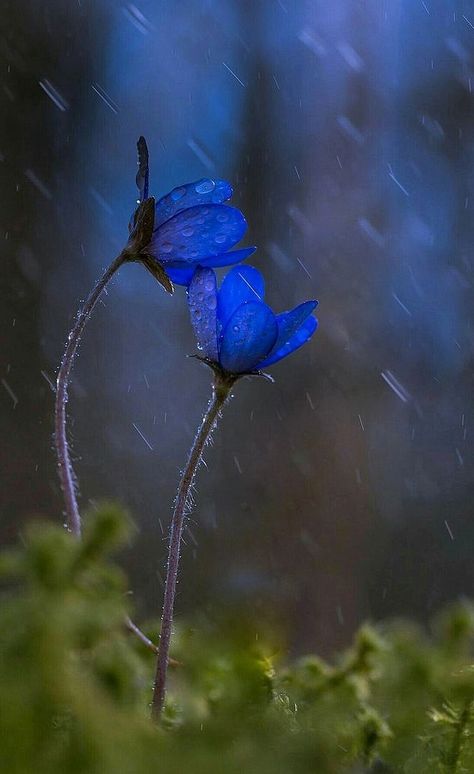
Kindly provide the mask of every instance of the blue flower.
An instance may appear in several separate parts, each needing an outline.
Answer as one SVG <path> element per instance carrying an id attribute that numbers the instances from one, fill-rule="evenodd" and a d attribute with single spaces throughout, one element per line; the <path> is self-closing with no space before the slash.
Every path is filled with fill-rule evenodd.
<path id="1" fill-rule="evenodd" d="M 156 202 L 153 233 L 147 251 L 165 270 L 169 278 L 178 284 L 188 285 L 197 266 L 218 267 L 240 263 L 255 251 L 255 246 L 229 252 L 242 238 L 247 229 L 247 223 L 242 213 L 236 208 L 224 204 L 233 194 L 232 188 L 227 181 L 206 178 L 176 188 Z"/>
<path id="2" fill-rule="evenodd" d="M 259 271 L 248 265 L 233 268 L 228 272 L 219 291 L 217 287 L 216 276 L 212 268 L 200 267 L 196 270 L 188 288 L 188 301 L 192 323 L 202 357 L 211 366 L 233 375 L 255 373 L 275 363 L 293 352 L 310 339 L 317 326 L 317 320 L 312 314 L 317 305 L 315 300 L 305 302 L 291 310 L 277 315 L 264 303 L 264 280 Z"/>
<path id="3" fill-rule="evenodd" d="M 140 260 L 169 292 L 173 291 L 172 282 L 183 285 L 188 285 L 197 266 L 218 267 L 240 263 L 253 253 L 256 248 L 251 247 L 230 251 L 242 238 L 247 228 L 246 220 L 239 209 L 224 204 L 233 194 L 232 188 L 227 181 L 205 178 L 174 189 L 155 204 L 153 197 L 148 198 L 148 169 L 142 158 L 143 165 L 136 178 L 140 193 L 140 202 L 130 226 L 130 238 L 126 249 L 129 260 Z"/>

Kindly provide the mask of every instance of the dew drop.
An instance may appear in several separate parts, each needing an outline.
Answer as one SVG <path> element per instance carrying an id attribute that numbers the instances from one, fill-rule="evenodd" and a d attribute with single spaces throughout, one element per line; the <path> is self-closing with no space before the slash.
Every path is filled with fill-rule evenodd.
<path id="1" fill-rule="evenodd" d="M 186 193 L 186 188 L 182 187 L 173 190 L 170 194 L 171 199 L 175 202 L 176 202 L 183 198 L 183 197 Z"/>
<path id="2" fill-rule="evenodd" d="M 215 182 L 210 179 L 204 179 L 195 184 L 195 191 L 199 194 L 204 194 L 209 193 L 213 191 L 215 187 Z"/>
<path id="3" fill-rule="evenodd" d="M 173 245 L 171 243 L 167 242 L 166 242 L 162 244 L 161 248 L 161 252 L 165 253 L 169 253 L 172 252 L 173 249 Z"/>
<path id="4" fill-rule="evenodd" d="M 207 306 L 210 310 L 214 310 L 216 308 L 217 304 L 217 300 L 214 294 L 213 296 L 208 297 L 206 301 Z"/>
<path id="5" fill-rule="evenodd" d="M 215 242 L 220 244 L 221 243 L 225 242 L 226 238 L 226 235 L 224 234 L 217 234 L 215 237 Z"/>
<path id="6" fill-rule="evenodd" d="M 190 237 L 194 234 L 194 230 L 193 228 L 189 226 L 182 229 L 182 232 L 181 232 L 184 237 Z"/>
<path id="7" fill-rule="evenodd" d="M 216 218 L 218 222 L 223 223 L 227 222 L 229 218 L 228 214 L 226 213 L 219 213 Z"/>

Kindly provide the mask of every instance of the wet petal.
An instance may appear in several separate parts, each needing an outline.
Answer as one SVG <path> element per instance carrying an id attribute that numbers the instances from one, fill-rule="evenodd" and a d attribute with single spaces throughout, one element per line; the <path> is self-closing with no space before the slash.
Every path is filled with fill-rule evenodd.
<path id="1" fill-rule="evenodd" d="M 205 357 L 217 362 L 218 358 L 217 343 L 217 292 L 216 277 L 213 269 L 199 267 L 195 272 L 188 289 L 188 302 L 192 324 L 197 340 L 198 348 Z"/>
<path id="2" fill-rule="evenodd" d="M 241 305 L 234 313 L 228 322 L 223 334 L 220 346 L 219 361 L 224 369 L 233 373 L 245 373 L 254 369 L 258 362 L 269 353 L 276 339 L 278 329 L 275 316 L 271 309 L 263 303 L 258 301 L 251 301 Z"/>
<path id="3" fill-rule="evenodd" d="M 210 204 L 192 207 L 177 214 L 155 231 L 148 249 L 162 264 L 171 263 L 182 267 L 196 265 L 202 260 L 226 252 L 238 242 L 246 231 L 247 225 L 243 214 L 238 210 L 230 206 L 219 204 Z"/>
<path id="4" fill-rule="evenodd" d="M 218 255 L 205 258 L 199 261 L 199 265 L 201 266 L 213 268 L 218 268 L 238 263 L 244 260 L 256 250 L 256 247 L 250 247 L 228 252 Z M 182 261 L 167 261 L 166 263 L 167 269 L 173 268 L 174 269 L 182 269 Z"/>
<path id="5" fill-rule="evenodd" d="M 156 204 L 155 217 L 155 227 L 158 227 L 182 210 L 198 205 L 210 203 L 215 203 L 219 204 L 224 202 L 231 198 L 233 191 L 230 183 L 224 180 L 215 180 L 208 178 L 203 179 L 175 188 L 168 194 L 160 199 Z"/>
<path id="6" fill-rule="evenodd" d="M 223 328 L 224 328 L 230 318 L 239 306 L 246 302 L 255 301 L 263 301 L 264 295 L 264 281 L 262 276 L 258 270 L 251 266 L 246 265 L 233 268 L 226 275 L 218 294 L 218 319 Z"/>
<path id="7" fill-rule="evenodd" d="M 217 255 L 201 261 L 201 265 L 216 268 L 237 264 L 243 261 L 255 252 L 257 248 L 254 246 L 245 248 Z"/>
<path id="8" fill-rule="evenodd" d="M 277 315 L 278 333 L 277 339 L 273 348 L 272 352 L 276 352 L 280 349 L 289 341 L 309 315 L 313 312 L 317 305 L 317 301 L 313 300 L 303 303 L 291 310 Z"/>
<path id="9" fill-rule="evenodd" d="M 166 269 L 166 273 L 169 277 L 173 283 L 185 286 L 188 286 L 194 276 L 195 270 L 194 268 L 187 269 L 177 268 L 169 268 L 167 265 Z"/>
<path id="10" fill-rule="evenodd" d="M 265 368 L 277 362 L 290 354 L 302 346 L 311 338 L 317 327 L 317 319 L 313 317 L 309 317 L 301 326 L 298 330 L 285 345 L 257 364 L 258 369 Z"/>

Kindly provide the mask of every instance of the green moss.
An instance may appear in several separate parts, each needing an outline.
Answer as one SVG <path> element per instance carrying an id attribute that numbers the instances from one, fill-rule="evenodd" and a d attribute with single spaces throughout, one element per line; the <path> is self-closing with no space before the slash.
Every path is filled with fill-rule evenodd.
<path id="1" fill-rule="evenodd" d="M 348 651 L 327 662 L 312 654 L 291 663 L 283 663 L 281 644 L 254 623 L 242 619 L 200 620 L 177 624 L 172 655 L 179 663 L 170 670 L 169 695 L 161 728 L 154 727 L 148 717 L 155 657 L 124 628 L 127 598 L 125 578 L 109 557 L 130 535 L 130 522 L 114 507 L 108 504 L 89 517 L 84 542 L 77 541 L 60 528 L 43 524 L 31 529 L 21 550 L 4 554 L 0 559 L 4 589 L 0 611 L 0 771 L 10 774 L 110 774 L 142 772 L 209 774 L 256 772 L 260 774 L 327 774 L 367 772 L 474 772 L 474 612 L 469 602 L 456 605 L 435 620 L 431 634 L 403 621 L 361 628 Z"/>

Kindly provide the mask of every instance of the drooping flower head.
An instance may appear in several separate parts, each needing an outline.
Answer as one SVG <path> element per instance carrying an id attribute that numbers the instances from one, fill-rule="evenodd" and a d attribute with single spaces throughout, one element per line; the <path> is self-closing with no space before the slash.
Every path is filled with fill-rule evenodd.
<path id="1" fill-rule="evenodd" d="M 188 288 L 188 301 L 191 319 L 202 358 L 215 369 L 236 377 L 248 374 L 254 374 L 286 357 L 310 339 L 317 327 L 317 320 L 312 314 L 317 305 L 317 301 L 311 300 L 303 303 L 289 311 L 277 315 L 264 302 L 264 280 L 259 271 L 251 266 L 245 265 L 230 269 L 218 291 L 215 272 L 210 267 L 200 267 L 196 270 Z"/>
<path id="2" fill-rule="evenodd" d="M 206 267 L 221 267 L 241 262 L 255 251 L 255 246 L 232 251 L 231 250 L 242 238 L 247 229 L 247 223 L 242 213 L 237 208 L 224 204 L 234 194 L 231 185 L 225 180 L 205 178 L 176 188 L 155 203 L 153 198 L 148 198 L 148 159 L 145 141 L 141 137 L 139 143 L 139 170 L 137 176 L 137 183 L 140 193 L 140 201 L 132 226 L 132 240 L 136 240 L 134 235 L 145 219 L 147 227 L 141 231 L 139 258 L 166 288 L 173 290 L 170 281 L 188 286 L 198 265 Z"/>

